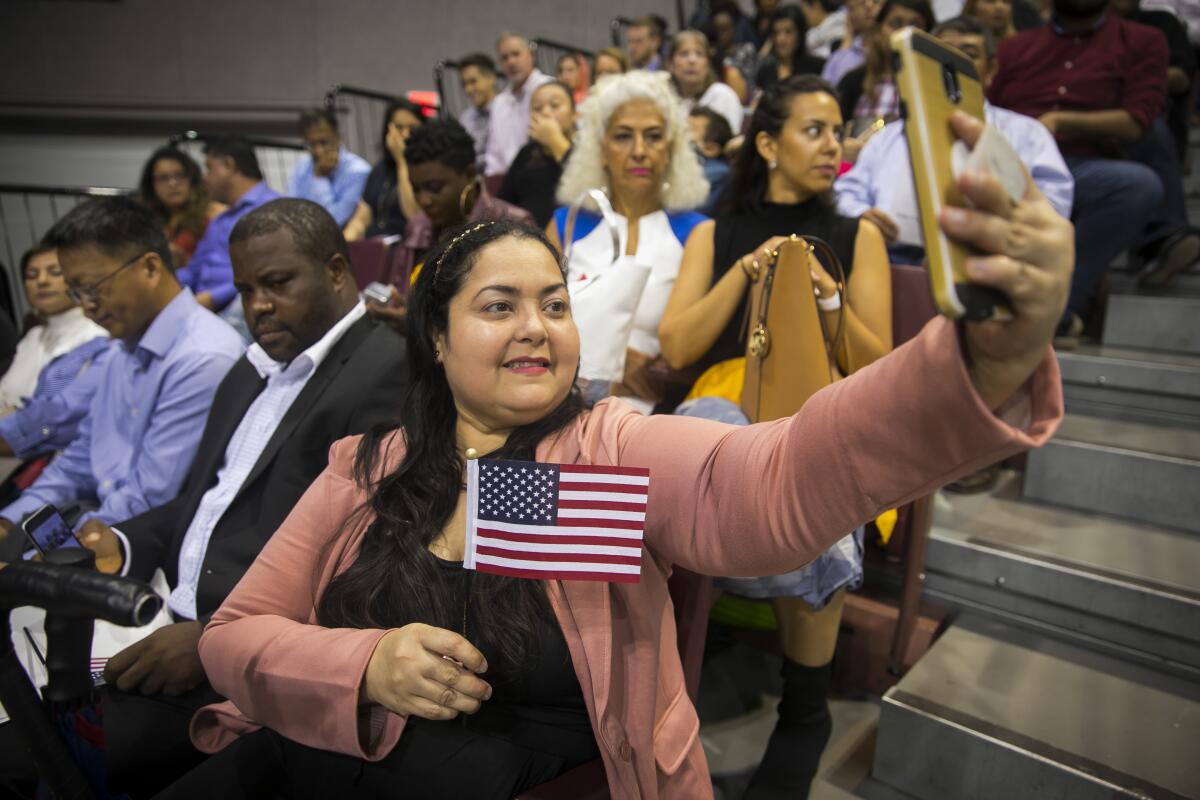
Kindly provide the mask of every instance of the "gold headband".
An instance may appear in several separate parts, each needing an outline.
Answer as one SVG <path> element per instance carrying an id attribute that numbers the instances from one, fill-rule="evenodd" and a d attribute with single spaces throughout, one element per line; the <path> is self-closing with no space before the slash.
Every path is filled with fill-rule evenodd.
<path id="1" fill-rule="evenodd" d="M 434 272 L 434 280 L 436 281 L 440 276 L 440 270 L 446 258 L 455 247 L 466 237 L 494 224 L 494 220 L 488 220 L 479 223 L 467 229 L 455 236 L 443 251 L 439 257 Z"/>

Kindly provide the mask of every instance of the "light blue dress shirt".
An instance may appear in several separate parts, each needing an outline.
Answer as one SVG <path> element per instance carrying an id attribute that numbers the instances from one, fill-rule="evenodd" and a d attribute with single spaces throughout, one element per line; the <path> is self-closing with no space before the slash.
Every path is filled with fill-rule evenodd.
<path id="1" fill-rule="evenodd" d="M 328 176 L 318 176 L 314 174 L 312 156 L 306 154 L 298 160 L 289 179 L 288 196 L 309 200 L 320 205 L 330 213 L 340 226 L 344 226 L 351 218 L 363 193 L 371 168 L 366 161 L 343 146 L 339 150 L 338 164 Z"/>
<path id="2" fill-rule="evenodd" d="M 895 217 L 895 209 L 916 209 L 911 163 L 902 121 L 893 121 L 869 139 L 853 168 L 838 179 L 835 185 L 838 211 L 847 217 L 858 217 L 871 208 L 877 208 Z M 1069 219 L 1072 207 L 1074 182 L 1053 137 L 1038 120 L 987 104 L 985 110 L 987 118 L 1010 143 L 1029 171 L 1036 185 L 1060 214 Z"/>
<path id="3" fill-rule="evenodd" d="M 230 234 L 237 221 L 243 216 L 259 206 L 280 196 L 261 181 L 247 192 L 226 210 L 210 221 L 194 253 L 186 266 L 176 270 L 176 276 L 182 286 L 189 288 L 196 294 L 211 292 L 216 310 L 224 309 L 236 294 L 233 284 L 233 275 L 228 243 Z"/>
<path id="4" fill-rule="evenodd" d="M 242 339 L 225 323 L 198 304 L 190 290 L 185 289 L 160 312 L 135 346 L 115 342 L 102 369 L 89 412 L 81 424 L 78 436 L 16 501 L 0 512 L 0 516 L 15 523 L 47 502 L 61 508 L 78 501 L 98 502 L 98 510 L 80 517 L 79 523 L 96 516 L 109 524 L 130 518 L 176 497 L 194 457 L 217 386 L 243 351 Z"/>

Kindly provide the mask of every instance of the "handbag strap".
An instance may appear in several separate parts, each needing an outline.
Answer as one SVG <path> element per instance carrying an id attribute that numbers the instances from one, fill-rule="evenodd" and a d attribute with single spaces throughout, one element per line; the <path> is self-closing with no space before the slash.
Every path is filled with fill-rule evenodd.
<path id="1" fill-rule="evenodd" d="M 831 367 L 837 364 L 837 355 L 843 350 L 845 334 L 845 316 L 847 305 L 845 294 L 845 274 L 843 265 L 830 244 L 821 238 L 813 236 L 802 236 L 809 246 L 810 257 L 814 258 L 826 269 L 830 271 L 843 300 L 838 311 L 837 325 L 831 337 L 824 312 L 818 307 L 818 319 L 832 363 Z M 846 363 L 847 375 L 851 372 L 851 365 Z M 818 300 L 814 294 L 814 304 Z"/>
<path id="2" fill-rule="evenodd" d="M 589 198 L 597 206 L 603 221 L 610 233 L 611 237 L 613 255 L 610 263 L 615 263 L 620 256 L 620 236 L 618 219 L 608 198 L 602 190 L 593 188 L 585 190 L 578 195 L 569 207 L 564 230 L 564 259 L 569 262 L 574 244 L 573 236 L 576 220 L 579 210 Z"/>

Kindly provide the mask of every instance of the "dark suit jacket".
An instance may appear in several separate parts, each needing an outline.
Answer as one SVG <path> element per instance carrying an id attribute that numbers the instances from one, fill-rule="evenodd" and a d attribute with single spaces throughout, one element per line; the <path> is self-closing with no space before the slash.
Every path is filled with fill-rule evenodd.
<path id="1" fill-rule="evenodd" d="M 351 326 L 327 355 L 284 416 L 237 495 L 214 528 L 206 551 L 197 589 L 197 613 L 202 620 L 217 609 L 317 475 L 327 466 L 329 446 L 338 439 L 364 432 L 377 423 L 396 421 L 402 395 L 408 382 L 404 340 L 389 329 L 364 317 Z M 199 447 L 181 493 L 176 499 L 116 526 L 131 542 L 130 576 L 148 580 L 156 568 L 162 567 L 172 588 L 177 584 L 180 548 L 187 530 L 205 492 L 215 485 L 228 445 L 247 410 L 266 384 L 245 356 L 233 366 L 217 390 Z"/>

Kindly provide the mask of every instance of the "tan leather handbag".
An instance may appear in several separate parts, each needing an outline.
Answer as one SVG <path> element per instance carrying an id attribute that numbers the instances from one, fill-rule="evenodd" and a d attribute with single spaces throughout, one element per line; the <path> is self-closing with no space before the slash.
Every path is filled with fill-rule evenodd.
<path id="1" fill-rule="evenodd" d="M 751 298 L 746 329 L 746 355 L 741 407 L 751 422 L 769 421 L 792 415 L 815 393 L 854 369 L 844 333 L 844 317 L 846 306 L 844 270 L 832 248 L 820 238 L 793 236 L 771 254 L 751 288 Z M 836 324 L 831 325 L 817 305 L 817 295 L 812 278 L 810 260 L 819 257 L 819 262 L 837 283 L 843 300 Z"/>

